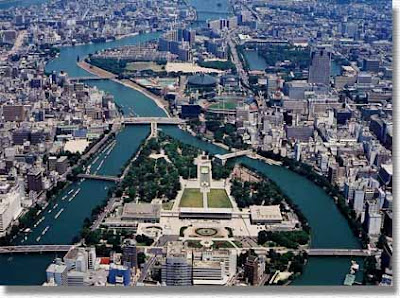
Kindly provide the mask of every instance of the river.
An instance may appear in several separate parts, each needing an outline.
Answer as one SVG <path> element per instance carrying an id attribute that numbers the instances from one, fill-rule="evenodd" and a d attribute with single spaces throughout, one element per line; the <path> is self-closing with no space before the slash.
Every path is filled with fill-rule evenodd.
<path id="1" fill-rule="evenodd" d="M 304 178 L 282 167 L 270 166 L 262 162 L 242 157 L 239 161 L 264 173 L 278 184 L 282 189 L 301 209 L 307 218 L 312 228 L 312 246 L 324 248 L 357 248 L 361 246 L 351 232 L 344 217 L 339 213 L 332 200 L 318 187 Z M 86 217 L 90 216 L 92 209 L 104 199 L 111 184 L 103 182 L 86 180 L 72 184 L 51 203 L 42 213 L 43 219 L 24 241 L 21 237 L 16 240 L 25 243 L 38 243 L 43 244 L 70 243 L 79 232 Z M 19 255 L 0 255 L 0 284 L 11 285 L 36 285 L 45 282 L 45 268 L 54 259 L 54 254 Z M 116 145 L 106 159 L 106 151 L 98 154 L 99 158 L 93 162 L 92 172 L 98 169 L 98 174 L 116 175 L 120 172 L 121 168 L 138 147 L 149 131 L 149 126 L 129 126 L 117 135 Z M 325 258 L 311 257 L 303 275 L 293 283 L 300 285 L 341 285 L 350 265 L 350 258 L 340 257 L 331 257 Z M 90 75 L 75 64 L 77 56 L 83 58 L 87 55 L 101 49 L 136 43 L 155 38 L 157 34 L 148 34 L 128 38 L 107 43 L 92 44 L 66 48 L 62 48 L 58 58 L 47 64 L 46 71 L 67 71 L 71 77 Z M 164 113 L 151 99 L 136 91 L 112 81 L 91 81 L 89 85 L 93 85 L 114 95 L 116 101 L 127 112 L 134 110 L 139 116 L 160 116 Z M 168 134 L 175 137 L 184 142 L 214 153 L 226 152 L 219 147 L 202 141 L 175 127 L 160 127 Z M 69 199 L 79 188 L 80 192 L 70 202 Z M 63 212 L 55 219 L 55 215 L 63 208 Z M 49 227 L 45 233 L 40 235 Z M 68 197 L 62 200 L 65 195 Z M 38 236 L 42 237 L 37 241 Z"/>

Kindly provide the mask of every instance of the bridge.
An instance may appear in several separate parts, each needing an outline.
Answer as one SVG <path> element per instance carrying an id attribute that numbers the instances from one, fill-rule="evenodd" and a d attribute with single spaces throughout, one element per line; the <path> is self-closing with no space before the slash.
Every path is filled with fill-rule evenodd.
<path id="1" fill-rule="evenodd" d="M 305 250 L 309 256 L 344 256 L 361 257 L 371 256 L 371 251 L 366 249 L 323 249 L 316 248 L 312 249 L 307 249 Z"/>
<path id="2" fill-rule="evenodd" d="M 236 151 L 234 152 L 225 154 L 221 155 L 222 154 L 217 154 L 215 155 L 215 159 L 223 165 L 225 165 L 226 161 L 231 158 L 235 158 L 238 157 L 252 154 L 252 150 L 250 149 L 246 150 Z"/>
<path id="3" fill-rule="evenodd" d="M 180 125 L 185 123 L 185 120 L 179 118 L 173 117 L 125 117 L 127 118 L 122 118 L 121 122 L 126 125 L 132 125 L 149 124 L 153 123 L 169 125 Z"/>
<path id="4" fill-rule="evenodd" d="M 103 76 L 105 77 L 91 76 L 83 76 L 81 77 L 72 77 L 68 79 L 71 81 L 85 81 L 102 80 L 107 80 L 115 78 L 116 77 L 109 77 Z"/>
<path id="5" fill-rule="evenodd" d="M 75 246 L 71 245 L 21 245 L 19 246 L 0 246 L 0 254 L 15 253 L 35 253 L 54 252 L 66 252 L 68 251 L 73 247 Z"/>
<path id="6" fill-rule="evenodd" d="M 91 174 L 78 174 L 78 178 L 92 179 L 95 180 L 109 181 L 113 182 L 118 183 L 122 180 L 121 179 L 120 177 L 110 176 L 97 175 Z"/>

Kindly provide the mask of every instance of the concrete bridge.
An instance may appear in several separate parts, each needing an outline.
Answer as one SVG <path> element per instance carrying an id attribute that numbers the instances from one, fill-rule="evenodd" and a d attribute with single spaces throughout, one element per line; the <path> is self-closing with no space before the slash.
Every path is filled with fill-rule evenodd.
<path id="1" fill-rule="evenodd" d="M 81 77 L 72 77 L 68 79 L 71 81 L 85 81 L 102 80 L 107 80 L 116 78 L 114 77 L 108 77 L 88 76 L 83 76 Z"/>
<path id="2" fill-rule="evenodd" d="M 79 174 L 78 177 L 79 178 L 91 179 L 96 180 L 109 181 L 113 182 L 118 183 L 122 180 L 121 179 L 120 177 L 110 176 L 106 176 L 90 174 Z"/>
<path id="3" fill-rule="evenodd" d="M 121 122 L 126 125 L 132 125 L 149 124 L 153 123 L 169 125 L 177 125 L 184 124 L 185 120 L 179 118 L 173 117 L 127 117 L 121 119 Z"/>
<path id="4" fill-rule="evenodd" d="M 309 249 L 305 250 L 309 256 L 344 256 L 363 257 L 370 256 L 372 252 L 366 249 L 323 249 L 315 248 L 313 249 Z"/>
<path id="5" fill-rule="evenodd" d="M 222 154 L 216 154 L 215 157 L 216 161 L 220 162 L 223 165 L 225 165 L 226 161 L 231 158 L 235 158 L 237 157 L 244 156 L 252 154 L 252 150 L 250 148 L 249 150 L 245 150 L 237 151 L 234 152 L 221 155 Z"/>
<path id="6" fill-rule="evenodd" d="M 35 253 L 54 252 L 66 252 L 70 250 L 73 246 L 74 245 L 23 245 L 19 246 L 0 246 L 0 254 L 15 253 Z"/>

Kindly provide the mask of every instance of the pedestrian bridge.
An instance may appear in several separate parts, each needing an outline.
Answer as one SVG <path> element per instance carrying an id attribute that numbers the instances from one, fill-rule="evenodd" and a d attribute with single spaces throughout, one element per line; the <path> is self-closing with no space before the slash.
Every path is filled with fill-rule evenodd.
<path id="1" fill-rule="evenodd" d="M 323 249 L 315 248 L 313 249 L 307 249 L 305 250 L 309 256 L 347 256 L 362 257 L 369 256 L 371 255 L 371 251 L 366 249 Z"/>
<path id="2" fill-rule="evenodd" d="M 177 125 L 184 124 L 185 120 L 175 117 L 125 117 L 127 118 L 122 118 L 122 123 L 126 125 L 131 125 L 148 124 L 155 123 L 159 124 L 172 125 Z"/>
<path id="3" fill-rule="evenodd" d="M 120 177 L 110 176 L 97 175 L 91 174 L 78 174 L 78 178 L 92 179 L 95 180 L 109 181 L 113 182 L 118 183 L 122 180 L 121 179 Z"/>
<path id="4" fill-rule="evenodd" d="M 0 246 L 0 254 L 15 253 L 35 253 L 54 252 L 66 252 L 70 250 L 73 246 L 74 245 L 23 245 L 19 246 Z"/>

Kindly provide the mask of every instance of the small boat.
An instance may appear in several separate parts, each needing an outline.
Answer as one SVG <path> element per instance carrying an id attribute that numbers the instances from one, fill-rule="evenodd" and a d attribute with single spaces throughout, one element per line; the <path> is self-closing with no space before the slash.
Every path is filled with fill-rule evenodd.
<path id="1" fill-rule="evenodd" d="M 39 242 L 41 238 L 41 236 L 40 236 L 36 238 L 36 241 Z"/>
<path id="2" fill-rule="evenodd" d="M 52 209 L 51 209 L 47 212 L 50 213 L 52 212 Z"/>
<path id="3" fill-rule="evenodd" d="M 61 208 L 57 214 L 56 214 L 54 218 L 57 219 L 64 210 L 64 208 L 62 208 L 62 210 Z"/>
<path id="4" fill-rule="evenodd" d="M 70 194 L 74 191 L 73 190 L 72 188 L 67 194 L 69 195 Z"/>
<path id="5" fill-rule="evenodd" d="M 58 203 L 56 203 L 53 208 L 54 209 L 56 209 L 58 207 Z"/>
<path id="6" fill-rule="evenodd" d="M 61 200 L 63 200 L 64 201 L 67 197 L 67 195 L 66 195 L 64 196 L 63 196 Z"/>
<path id="7" fill-rule="evenodd" d="M 50 227 L 48 225 L 42 232 L 41 234 L 42 236 L 48 231 Z"/>
<path id="8" fill-rule="evenodd" d="M 27 228 L 23 231 L 26 233 L 29 233 L 33 231 L 29 228 Z"/>

